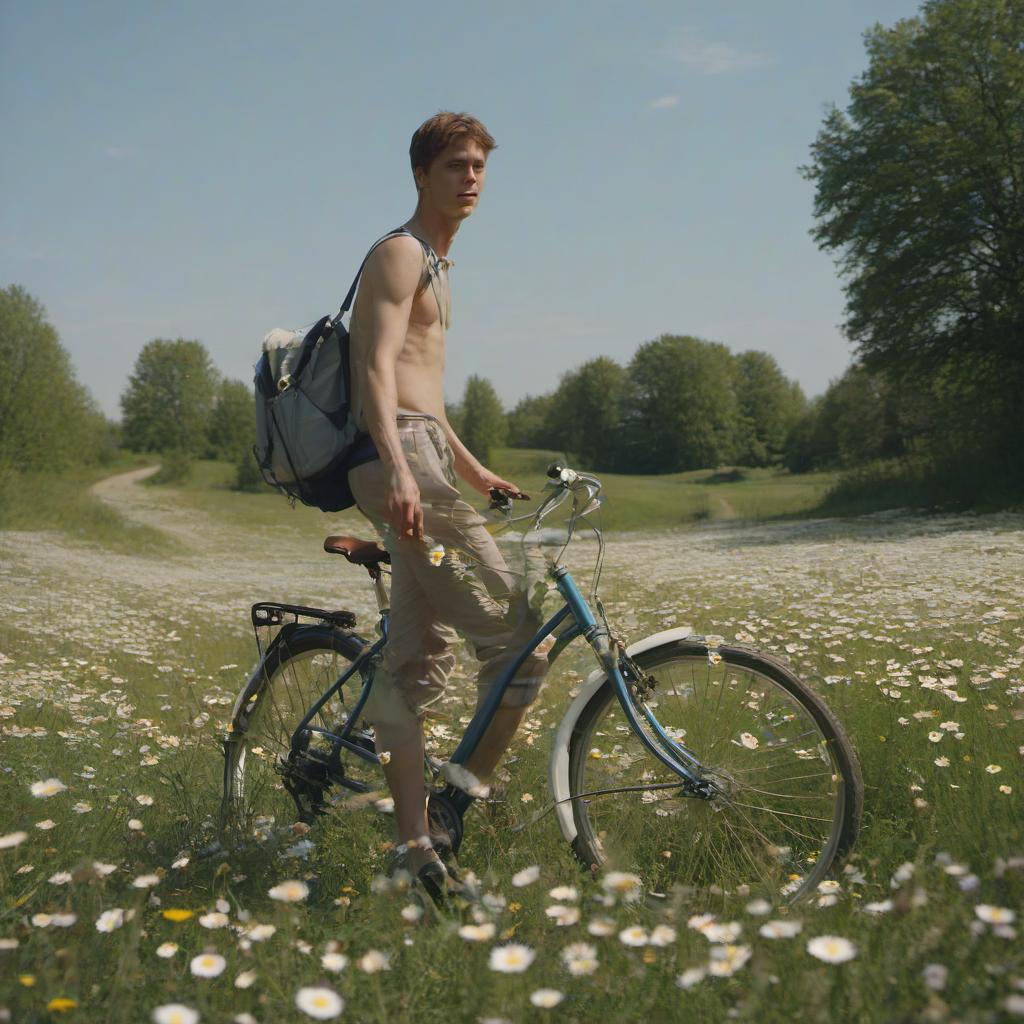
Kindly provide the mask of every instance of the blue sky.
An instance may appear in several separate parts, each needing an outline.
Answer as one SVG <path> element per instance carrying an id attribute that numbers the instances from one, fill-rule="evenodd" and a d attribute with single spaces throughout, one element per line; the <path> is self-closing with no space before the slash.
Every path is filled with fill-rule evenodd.
<path id="1" fill-rule="evenodd" d="M 554 387 L 561 373 L 598 354 L 627 362 L 639 344 L 663 333 L 689 334 L 770 353 L 812 395 L 847 366 L 852 351 L 840 331 L 844 302 L 833 264 L 811 241 L 813 188 L 798 175 L 828 103 L 846 104 L 848 85 L 865 67 L 862 32 L 917 13 L 911 0 L 786 0 L 516 3 L 81 3 L 5 0 L 0 5 L 0 196 L 0 287 L 18 282 L 44 303 L 81 379 L 111 415 L 140 348 L 153 337 L 199 338 L 224 374 L 249 381 L 262 337 L 272 326 L 300 326 L 337 307 L 369 242 L 410 215 L 416 200 L 407 155 L 410 134 L 423 119 L 440 109 L 466 110 L 481 118 L 498 141 L 478 211 L 462 226 L 452 251 L 453 324 L 448 339 L 447 395 L 458 399 L 469 373 L 487 375 L 507 404 Z"/>

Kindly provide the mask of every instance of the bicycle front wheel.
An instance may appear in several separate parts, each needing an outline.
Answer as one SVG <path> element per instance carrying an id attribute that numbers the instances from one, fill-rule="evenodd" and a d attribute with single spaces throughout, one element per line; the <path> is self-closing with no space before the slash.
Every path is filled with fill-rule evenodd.
<path id="1" fill-rule="evenodd" d="M 682 744 L 701 761 L 703 778 L 712 784 L 715 795 L 709 799 L 684 795 L 680 777 L 652 756 L 626 718 L 612 683 L 607 679 L 581 712 L 569 743 L 569 777 L 577 835 L 573 848 L 584 864 L 639 872 L 650 885 L 663 890 L 675 884 L 735 892 L 741 886 L 793 900 L 809 895 L 850 850 L 858 831 L 864 792 L 856 756 L 840 725 L 821 700 L 784 663 L 759 652 L 682 640 L 657 647 L 634 658 L 652 687 L 633 694 L 634 708 L 652 740 L 660 729 L 669 740 Z"/>
<path id="2" fill-rule="evenodd" d="M 275 825 L 311 820 L 323 809 L 327 790 L 345 780 L 357 788 L 384 785 L 379 769 L 348 752 L 338 757 L 329 738 L 309 729 L 296 733 L 308 712 L 361 654 L 366 642 L 355 636 L 328 626 L 297 627 L 270 649 L 236 701 L 225 741 L 223 812 L 226 820 L 253 828 L 257 835 L 265 834 Z M 312 718 L 307 726 L 336 733 L 346 722 L 363 686 L 363 676 L 357 671 Z M 357 727 L 348 738 L 372 752 L 372 734 Z"/>

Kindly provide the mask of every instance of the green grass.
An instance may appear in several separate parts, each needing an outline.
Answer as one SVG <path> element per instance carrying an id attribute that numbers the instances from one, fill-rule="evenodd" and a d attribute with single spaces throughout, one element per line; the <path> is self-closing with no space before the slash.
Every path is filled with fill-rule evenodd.
<path id="1" fill-rule="evenodd" d="M 814 510 L 836 478 L 831 472 L 795 476 L 781 471 L 753 469 L 725 469 L 652 476 L 598 473 L 607 501 L 602 511 L 603 527 L 611 531 L 649 530 L 723 519 L 767 519 L 805 514 Z M 314 530 L 318 524 L 332 532 L 366 531 L 365 520 L 356 512 L 326 514 L 298 505 L 290 510 L 283 498 L 271 490 L 255 495 L 230 490 L 235 467 L 225 463 L 203 461 L 194 463 L 187 483 L 181 487 L 184 501 L 203 511 L 228 515 L 255 528 Z M 517 511 L 536 506 L 547 478 L 544 472 L 556 453 L 523 449 L 497 449 L 490 468 L 530 493 L 534 501 L 517 505 Z M 483 497 L 464 484 L 460 485 L 468 501 L 482 506 Z"/>
<path id="2" fill-rule="evenodd" d="M 0 466 L 0 530 L 56 530 L 81 543 L 98 545 L 113 551 L 128 553 L 162 553 L 172 547 L 166 536 L 151 527 L 129 521 L 110 506 L 89 493 L 89 487 L 103 478 L 150 464 L 152 460 L 142 456 L 125 456 L 113 462 L 59 474 L 43 473 L 18 473 Z"/>
<path id="3" fill-rule="evenodd" d="M 459 1024 L 493 1016 L 518 1021 L 841 1021 L 997 1021 L 1024 973 L 1021 945 L 978 920 L 977 905 L 1024 910 L 1024 816 L 1020 814 L 1022 690 L 1019 524 L 995 521 L 975 543 L 976 520 L 964 521 L 943 534 L 867 526 L 807 535 L 750 532 L 744 551 L 676 557 L 676 535 L 663 535 L 671 566 L 609 567 L 604 591 L 610 612 L 635 639 L 680 620 L 781 653 L 822 693 L 855 739 L 868 793 L 864 829 L 834 905 L 784 908 L 770 892 L 773 918 L 799 919 L 804 929 L 797 939 L 767 940 L 747 906 L 754 893 L 679 892 L 649 905 L 597 905 L 601 885 L 580 871 L 550 815 L 520 833 L 512 828 L 545 804 L 548 743 L 572 687 L 589 668 L 589 652 L 567 653 L 528 720 L 507 775 L 505 803 L 472 811 L 463 859 L 507 905 L 493 912 L 495 940 L 469 944 L 454 929 L 471 914 L 406 922 L 407 892 L 374 893 L 390 836 L 390 819 L 369 811 L 331 816 L 307 835 L 315 845 L 305 857 L 256 846 L 211 852 L 218 806 L 221 728 L 255 654 L 238 609 L 214 613 L 192 609 L 189 592 L 138 591 L 129 616 L 99 616 L 72 597 L 89 589 L 72 564 L 50 579 L 37 574 L 0 600 L 0 717 L 5 809 L 0 834 L 25 831 L 25 842 L 0 851 L 1 939 L 17 939 L 17 948 L 0 950 L 0 1002 L 16 1021 L 49 1021 L 48 1000 L 64 996 L 78 1001 L 67 1020 L 139 1023 L 161 1004 L 184 1002 L 211 1022 L 247 1012 L 262 1023 L 305 1020 L 293 1003 L 299 986 L 328 984 L 347 1000 L 342 1020 Z M 323 523 L 310 509 L 289 513 L 279 497 L 236 495 L 225 489 L 223 468 L 201 463 L 185 488 L 146 489 L 163 506 L 250 542 L 250 531 L 267 529 L 261 545 L 287 531 Z M 685 991 L 676 986 L 681 971 L 708 964 L 709 943 L 686 922 L 702 911 L 740 922 L 752 958 L 732 977 L 706 978 Z M 668 946 L 635 948 L 586 934 L 586 923 L 607 916 L 615 926 L 670 924 L 678 935 Z M 538 953 L 523 975 L 502 975 L 488 969 L 489 949 L 506 941 L 523 942 Z M 854 942 L 858 955 L 845 965 L 823 964 L 805 952 L 808 938 L 831 933 Z M 545 914 L 554 885 L 577 886 L 582 923 L 562 929 Z M 580 940 L 595 944 L 600 967 L 589 977 L 571 977 L 559 961 L 562 948 Z M 290 907 L 267 898 L 269 888 L 286 877 L 308 880 L 311 899 Z M 213 980 L 193 977 L 187 962 L 206 950 L 225 956 L 227 969 Z M 558 988 L 567 998 L 552 1012 L 533 1008 L 528 996 L 541 987 Z M 49 589 L 51 614 L 35 625 L 18 607 Z M 319 958 L 332 942 L 352 960 L 339 976 L 324 970 Z M 390 956 L 390 971 L 367 975 L 356 963 L 371 948 Z M 57 776 L 69 789 L 46 800 L 31 797 L 31 783 Z M 225 900 L 230 927 L 208 929 L 197 919 Z M 277 927 L 268 941 L 246 943 L 240 929 L 257 921 Z M 135 915 L 109 934 L 94 926 L 113 907 Z M 542 866 L 539 882 L 516 889 L 511 874 L 532 863 Z M 69 928 L 33 924 L 35 914 L 76 913 Z M 228 544 L 208 557 L 209 570 L 229 568 L 237 550 Z M 931 964 L 949 971 L 942 991 L 927 988 L 922 972 Z M 176 924 L 161 915 L 168 908 L 192 909 L 197 916 Z M 472 709 L 457 689 L 448 708 L 455 717 Z M 958 702 L 932 688 L 932 680 L 953 680 Z M 234 979 L 245 970 L 257 972 L 251 988 L 235 988 Z M 132 887 L 134 877 L 159 874 L 153 890 Z M 180 946 L 169 960 L 155 954 L 165 941 Z M 154 572 L 151 558 L 138 558 L 138 576 Z M 891 909 L 872 915 L 864 906 L 892 900 Z M 97 861 L 117 866 L 103 878 L 90 866 Z M 439 754 L 452 749 L 449 738 L 433 736 Z M 697 481 L 695 488 L 743 487 Z"/>
<path id="4" fill-rule="evenodd" d="M 710 520 L 733 519 L 760 520 L 811 513 L 837 478 L 831 473 L 795 475 L 776 470 L 725 467 L 721 469 L 659 475 L 628 475 L 600 472 L 592 474 L 601 480 L 606 503 L 602 513 L 605 528 L 614 532 L 665 528 Z M 545 471 L 550 462 L 559 457 L 556 453 L 525 449 L 497 449 L 490 467 L 534 496 L 538 495 L 546 480 Z"/>

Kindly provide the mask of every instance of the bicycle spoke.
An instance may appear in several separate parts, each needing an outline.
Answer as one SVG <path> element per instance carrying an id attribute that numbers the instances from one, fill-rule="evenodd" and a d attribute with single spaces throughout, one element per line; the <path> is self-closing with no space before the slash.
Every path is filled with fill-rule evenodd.
<path id="1" fill-rule="evenodd" d="M 819 726 L 809 703 L 773 678 L 782 671 L 769 662 L 764 672 L 748 661 L 733 663 L 726 648 L 721 662 L 713 666 L 704 653 L 668 654 L 664 662 L 646 670 L 659 681 L 650 711 L 654 722 L 643 722 L 644 733 L 657 742 L 657 727 L 692 751 L 719 792 L 709 800 L 668 794 L 673 774 L 653 759 L 629 725 L 611 690 L 601 691 L 602 710 L 591 722 L 577 749 L 574 792 L 607 791 L 575 813 L 582 837 L 605 835 L 604 848 L 625 864 L 655 863 L 658 875 L 697 885 L 731 885 L 741 880 L 774 886 L 788 863 L 800 873 L 800 891 L 814 888 L 834 850 L 843 807 L 836 802 L 844 784 L 833 755 L 825 766 L 818 759 L 832 740 Z M 652 858 L 651 849 L 673 851 L 673 858 Z M 823 855 L 822 865 L 809 871 L 805 864 Z M 597 748 L 602 756 L 591 757 L 591 748 Z M 785 865 L 776 852 L 785 850 Z M 639 799 L 630 791 L 642 790 Z"/>

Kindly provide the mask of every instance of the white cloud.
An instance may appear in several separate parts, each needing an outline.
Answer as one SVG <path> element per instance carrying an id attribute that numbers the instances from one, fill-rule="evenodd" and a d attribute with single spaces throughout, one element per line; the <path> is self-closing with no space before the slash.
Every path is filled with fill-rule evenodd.
<path id="1" fill-rule="evenodd" d="M 653 100 L 650 104 L 650 110 L 666 110 L 675 107 L 679 102 L 680 97 L 677 95 L 665 95 Z"/>
<path id="2" fill-rule="evenodd" d="M 702 74 L 711 75 L 734 73 L 766 66 L 772 62 L 772 58 L 764 54 L 752 53 L 742 53 L 734 47 L 725 43 L 706 41 L 690 31 L 684 37 L 681 42 L 670 48 L 670 52 L 673 57 L 685 66 Z"/>

